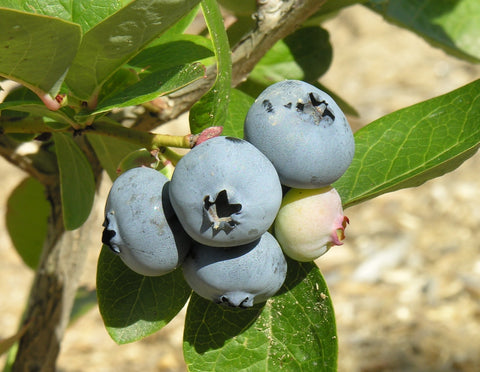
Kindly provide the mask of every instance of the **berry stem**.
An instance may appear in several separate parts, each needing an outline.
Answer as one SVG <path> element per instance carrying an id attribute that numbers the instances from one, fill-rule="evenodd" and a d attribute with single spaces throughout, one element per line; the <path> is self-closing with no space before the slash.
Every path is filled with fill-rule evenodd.
<path id="1" fill-rule="evenodd" d="M 182 157 L 182 156 L 171 149 L 167 147 L 165 147 L 163 153 L 164 156 L 169 160 L 170 160 L 173 165 L 176 166 L 178 162 Z"/>
<path id="2" fill-rule="evenodd" d="M 133 128 L 128 128 L 120 125 L 106 118 L 95 122 L 93 124 L 86 128 L 86 130 L 92 130 L 92 133 L 100 135 L 109 136 L 125 140 L 129 142 L 137 144 L 150 150 L 165 147 L 192 148 L 193 146 L 191 139 L 194 136 L 190 134 L 184 136 L 180 136 L 161 134 L 157 134 L 149 132 L 140 131 Z"/>
<path id="3" fill-rule="evenodd" d="M 18 122 L 12 121 L 2 121 L 0 124 L 0 134 L 17 133 L 26 133 L 35 134 L 59 132 L 80 134 L 83 133 L 89 133 L 97 135 L 114 137 L 120 139 L 139 145 L 139 147 L 144 147 L 150 150 L 169 147 L 184 148 L 191 148 L 197 144 L 197 139 L 202 137 L 198 135 L 189 134 L 182 136 L 162 134 L 141 131 L 133 128 L 127 128 L 108 118 L 104 117 L 82 129 L 77 129 L 70 126 L 62 128 L 54 128 L 45 124 L 42 120 L 23 120 Z M 168 150 L 173 162 L 176 163 L 180 156 L 171 150 Z M 216 131 L 216 135 L 220 135 L 221 129 Z M 208 128 L 205 131 L 212 129 Z"/>

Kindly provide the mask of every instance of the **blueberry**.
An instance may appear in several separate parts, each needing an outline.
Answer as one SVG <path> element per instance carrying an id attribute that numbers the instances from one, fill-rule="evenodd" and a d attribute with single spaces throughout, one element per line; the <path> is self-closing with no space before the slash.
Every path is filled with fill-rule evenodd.
<path id="1" fill-rule="evenodd" d="M 211 247 L 199 244 L 193 246 L 182 267 L 186 281 L 198 295 L 219 304 L 235 307 L 250 307 L 255 304 L 263 302 L 274 295 L 281 287 L 286 277 L 287 263 L 284 255 L 277 241 L 270 233 L 266 232 L 257 240 L 248 244 L 232 248 L 225 248 Z"/>
<path id="2" fill-rule="evenodd" d="M 247 113 L 244 125 L 245 138 L 259 149 L 272 161 L 283 185 L 296 188 L 320 188 L 331 184 L 342 176 L 351 163 L 355 148 L 353 133 L 345 116 L 339 107 L 329 95 L 317 88 L 305 82 L 296 80 L 288 80 L 272 84 L 260 94 Z"/>
<path id="3" fill-rule="evenodd" d="M 271 226 L 280 207 L 282 196 L 282 189 L 277 173 L 271 162 L 257 149 L 251 144 L 241 139 L 230 137 L 215 137 L 195 147 L 179 161 L 174 171 L 169 189 L 172 205 L 185 231 L 199 243 L 211 246 L 226 247 L 246 244 L 257 239 Z"/>
<path id="4" fill-rule="evenodd" d="M 345 237 L 345 229 L 349 220 L 344 214 L 341 199 L 335 188 L 331 187 L 326 187 L 319 189 L 290 189 L 285 195 L 280 209 L 274 224 L 275 236 L 287 256 L 301 262 L 312 261 L 323 255 L 332 247 L 336 245 L 343 245 L 342 241 Z"/>
<path id="5" fill-rule="evenodd" d="M 105 218 L 102 242 L 111 248 L 114 253 L 118 254 L 124 263 L 131 269 L 140 274 L 148 276 L 156 276 L 165 274 L 177 268 L 183 261 L 191 245 L 191 240 L 182 228 L 175 215 L 168 198 L 169 181 L 164 175 L 153 169 L 144 167 L 130 169 L 120 175 L 113 184 L 108 196 L 105 211 Z"/>

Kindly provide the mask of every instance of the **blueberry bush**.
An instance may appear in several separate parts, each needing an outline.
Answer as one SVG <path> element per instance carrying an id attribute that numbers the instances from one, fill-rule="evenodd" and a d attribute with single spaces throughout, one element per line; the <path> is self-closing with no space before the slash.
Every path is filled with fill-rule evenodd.
<path id="1" fill-rule="evenodd" d="M 357 113 L 332 86 L 324 87 L 319 81 L 331 64 L 333 47 L 322 24 L 344 7 L 359 3 L 399 26 L 410 30 L 445 52 L 472 63 L 479 63 L 480 5 L 476 0 L 439 1 L 387 0 L 257 0 L 240 1 L 188 0 L 82 0 L 71 2 L 59 0 L 0 0 L 0 77 L 20 84 L 9 91 L 0 106 L 0 155 L 27 174 L 8 199 L 6 223 L 17 253 L 36 274 L 17 334 L 0 341 L 0 352 L 9 352 L 6 371 L 54 370 L 63 335 L 71 317 L 79 316 L 79 304 L 98 304 L 108 334 L 119 344 L 137 341 L 162 329 L 187 304 L 183 343 L 185 363 L 190 371 L 234 370 L 277 370 L 336 371 L 337 343 L 334 309 L 325 280 L 314 261 L 301 262 L 287 258 L 286 281 L 271 299 L 243 308 L 225 307 L 194 293 L 179 268 L 160 276 L 144 276 L 131 270 L 99 239 L 96 300 L 78 290 L 78 282 L 87 253 L 81 236 L 90 233 L 84 224 L 90 214 L 102 176 L 114 180 L 125 170 L 143 165 L 153 167 L 170 179 L 182 157 L 175 149 L 192 147 L 210 137 L 221 135 L 242 139 L 246 114 L 259 94 L 273 84 L 287 79 L 306 81 L 332 96 L 347 116 Z M 480 143 L 480 79 L 450 92 L 381 117 L 355 132 L 355 154 L 346 172 L 333 185 L 341 198 L 344 209 L 395 190 L 418 186 L 457 168 L 477 151 Z M 191 133 L 181 136 L 154 134 L 152 130 L 188 111 Z M 123 108 L 141 105 L 146 112 L 127 125 L 118 118 Z M 24 143 L 35 144 L 37 151 L 25 155 L 16 150 Z M 225 27 L 222 10 L 235 16 L 235 22 Z M 143 228 L 133 214 L 128 231 Z M 205 28 L 191 28 L 192 22 L 204 21 Z M 149 187 L 140 187 L 142 193 L 155 197 Z M 246 175 L 256 172 L 251 163 L 244 171 Z M 201 253 L 188 259 L 207 260 Z M 215 201 L 207 199 L 204 203 L 210 208 Z M 102 239 L 109 244 L 113 232 Z M 140 210 L 149 203 L 139 201 Z"/>

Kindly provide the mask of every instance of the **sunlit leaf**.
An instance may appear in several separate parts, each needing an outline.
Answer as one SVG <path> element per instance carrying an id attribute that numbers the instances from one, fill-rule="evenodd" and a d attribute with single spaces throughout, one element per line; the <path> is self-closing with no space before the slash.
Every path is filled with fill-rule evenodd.
<path id="1" fill-rule="evenodd" d="M 254 103 L 254 98 L 243 92 L 237 89 L 231 89 L 230 94 L 229 107 L 228 105 L 227 115 L 224 121 L 217 124 L 223 126 L 222 136 L 231 136 L 239 138 L 243 138 L 243 131 L 244 121 L 249 108 Z M 192 133 L 199 133 L 210 126 L 210 122 L 206 122 L 201 125 L 198 123 L 190 123 L 190 126 Z"/>
<path id="2" fill-rule="evenodd" d="M 127 5 L 89 30 L 84 35 L 78 52 L 67 76 L 66 81 L 74 96 L 80 99 L 90 101 L 95 100 L 101 87 L 113 73 L 136 55 L 153 40 L 185 15 L 198 4 L 200 0 L 134 0 Z"/>
<path id="3" fill-rule="evenodd" d="M 150 44 L 128 63 L 129 66 L 138 70 L 142 73 L 154 72 L 160 70 L 166 70 L 178 66 L 198 62 L 203 63 L 211 59 L 214 55 L 213 49 L 211 41 L 205 37 L 197 35 L 180 35 L 170 38 L 166 41 L 161 37 Z"/>
<path id="4" fill-rule="evenodd" d="M 81 30 L 78 25 L 60 19 L 8 9 L 0 8 L 0 48 L 1 52 L 0 59 L 0 76 L 16 81 L 28 87 L 40 96 L 48 94 L 53 97 L 57 94 L 69 67 L 74 58 L 80 44 Z"/>
<path id="5" fill-rule="evenodd" d="M 152 100 L 163 95 L 165 95 L 179 89 L 204 76 L 204 67 L 198 64 L 193 64 L 185 66 L 179 66 L 166 70 L 162 70 L 147 74 L 138 82 L 125 88 L 124 90 L 119 92 L 111 97 L 100 103 L 94 113 L 96 114 L 112 110 L 114 108 L 118 108 L 141 104 Z"/>
<path id="6" fill-rule="evenodd" d="M 258 305 L 248 309 L 225 308 L 193 294 L 189 304 L 185 323 L 184 338 L 184 357 L 190 371 L 215 371 L 226 370 L 249 371 L 336 371 L 337 361 L 337 341 L 334 311 L 326 284 L 317 267 L 312 263 L 300 263 L 288 260 L 289 267 L 287 280 L 279 294 L 268 301 L 264 306 Z"/>
<path id="7" fill-rule="evenodd" d="M 345 174 L 334 185 L 341 195 L 344 206 L 351 206 L 385 193 L 408 187 L 418 186 L 431 179 L 442 175 L 455 169 L 476 152 L 480 145 L 480 79 L 465 86 L 446 94 L 400 110 L 380 118 L 361 129 L 355 134 L 356 150 L 352 164 Z"/>
<path id="8" fill-rule="evenodd" d="M 214 126 L 222 126 L 226 120 L 230 98 L 232 66 L 230 47 L 221 12 L 215 0 L 204 0 L 201 5 L 205 20 L 213 43 L 217 65 L 217 74 L 215 82 L 213 86 L 199 101 L 194 104 L 190 110 L 189 120 L 192 133 L 197 133 L 198 128 Z"/>
<path id="9" fill-rule="evenodd" d="M 41 14 L 53 17 L 61 18 L 65 20 L 77 23 L 82 27 L 83 32 L 85 32 L 99 22 L 119 9 L 132 0 L 77 0 L 73 1 L 59 0 L 21 0 L 0 0 L 0 6 L 20 10 L 37 14 Z"/>

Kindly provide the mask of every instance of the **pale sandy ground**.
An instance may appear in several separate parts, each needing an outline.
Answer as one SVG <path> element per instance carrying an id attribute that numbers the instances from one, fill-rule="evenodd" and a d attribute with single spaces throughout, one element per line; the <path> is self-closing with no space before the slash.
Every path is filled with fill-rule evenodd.
<path id="1" fill-rule="evenodd" d="M 318 263 L 328 282 L 336 311 L 340 346 L 339 371 L 480 371 L 480 177 L 478 173 L 480 158 L 478 154 L 454 172 L 419 187 L 389 194 L 347 210 L 351 223 L 347 230 L 347 242 L 321 258 Z M 480 77 L 480 69 L 445 55 L 412 34 L 387 24 L 379 17 L 359 6 L 354 6 L 326 24 L 335 48 L 333 66 L 321 81 L 356 107 L 361 118 L 351 120 L 353 126 L 358 127 L 392 111 L 452 90 Z M 68 329 L 58 363 L 59 370 L 64 372 L 185 371 L 182 352 L 183 312 L 160 332 L 134 344 L 118 346 L 107 335 L 96 307 Z M 0 339 L 14 332 L 33 276 L 15 254 L 5 228 L 0 226 Z M 91 218 L 97 219 L 97 229 L 93 230 L 88 262 L 82 283 L 93 289 L 101 231 L 102 209 L 109 183 L 105 183 Z M 0 166 L 0 185 L 4 199 L 24 175 L 2 160 Z M 5 207 L 2 199 L 0 214 L 4 214 Z"/>

